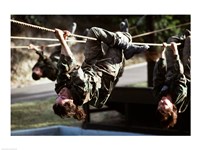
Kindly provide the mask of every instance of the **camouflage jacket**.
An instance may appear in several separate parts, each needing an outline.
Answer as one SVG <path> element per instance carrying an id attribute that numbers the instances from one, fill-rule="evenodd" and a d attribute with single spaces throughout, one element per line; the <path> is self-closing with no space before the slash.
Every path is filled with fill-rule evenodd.
<path id="1" fill-rule="evenodd" d="M 191 78 L 190 72 L 191 60 L 191 45 L 190 47 L 191 41 L 191 36 L 182 35 L 180 36 L 173 36 L 169 38 L 168 39 L 167 43 L 173 42 L 180 43 L 182 44 L 178 46 L 178 50 L 181 62 L 182 62 L 184 69 L 184 74 L 186 77 L 188 82 L 190 82 Z M 173 65 L 173 60 L 171 59 L 173 59 L 172 55 L 173 57 L 172 50 L 171 52 L 170 47 L 167 47 L 166 51 L 165 52 L 167 64 L 167 68 L 169 68 L 170 69 Z M 170 75 L 170 72 L 167 73 Z"/>
<path id="2" fill-rule="evenodd" d="M 154 90 L 154 95 L 157 101 L 159 101 L 160 100 L 162 96 L 169 94 L 172 96 L 172 101 L 176 106 L 178 110 L 179 113 L 184 112 L 186 109 L 188 105 L 187 92 L 187 81 L 185 76 L 183 72 L 183 66 L 180 60 L 178 55 L 174 55 L 172 58 L 172 64 L 173 64 L 171 68 L 167 68 L 166 59 L 160 58 L 156 64 L 154 70 L 153 82 Z M 170 77 L 169 74 L 167 76 L 167 72 L 170 72 Z"/>

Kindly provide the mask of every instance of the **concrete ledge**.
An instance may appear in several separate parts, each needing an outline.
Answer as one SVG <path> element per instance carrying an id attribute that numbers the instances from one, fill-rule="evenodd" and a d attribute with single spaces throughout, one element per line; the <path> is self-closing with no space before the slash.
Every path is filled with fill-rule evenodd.
<path id="1" fill-rule="evenodd" d="M 90 130 L 84 129 L 77 127 L 59 126 L 52 126 L 48 127 L 38 128 L 33 129 L 17 130 L 11 131 L 11 136 L 31 136 L 35 135 L 40 136 L 50 136 L 54 135 L 65 136 L 73 136 L 88 135 L 86 136 L 93 135 L 101 135 L 120 136 L 144 136 L 145 134 L 136 133 L 124 132 L 109 131 L 103 130 Z"/>

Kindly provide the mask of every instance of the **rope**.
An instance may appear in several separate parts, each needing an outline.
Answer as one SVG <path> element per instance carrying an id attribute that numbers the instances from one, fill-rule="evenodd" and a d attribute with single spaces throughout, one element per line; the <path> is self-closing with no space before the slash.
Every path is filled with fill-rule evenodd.
<path id="1" fill-rule="evenodd" d="M 29 49 L 29 46 L 11 46 L 11 49 Z M 51 44 L 44 46 L 47 47 L 51 47 L 60 46 L 62 44 L 58 43 L 54 43 L 56 44 Z M 41 46 L 36 46 L 39 47 Z"/>
<path id="2" fill-rule="evenodd" d="M 11 22 L 15 23 L 26 26 L 39 29 L 42 30 L 48 31 L 51 32 L 55 32 L 55 30 L 43 27 L 35 25 L 29 24 L 30 23 L 25 23 L 20 21 L 14 20 L 11 19 Z"/>
<path id="3" fill-rule="evenodd" d="M 28 46 L 11 46 L 11 49 L 28 49 L 30 47 Z"/>
<path id="4" fill-rule="evenodd" d="M 41 38 L 27 37 L 21 37 L 11 36 L 12 39 L 22 39 L 33 40 L 37 40 L 52 41 L 58 41 L 58 39 L 45 38 Z M 142 45 L 157 46 L 162 46 L 162 43 L 146 43 L 132 42 L 133 44 L 138 45 Z M 66 40 L 66 43 L 68 41 L 72 41 L 77 42 L 84 43 L 87 41 L 81 40 Z M 182 43 L 177 43 L 177 45 L 180 45 Z M 55 44 L 52 44 L 52 48 L 53 46 Z M 167 44 L 168 47 L 170 44 Z"/>
<path id="5" fill-rule="evenodd" d="M 133 42 L 133 44 L 138 45 L 142 45 L 157 46 L 163 46 L 163 44 L 161 43 L 143 43 Z M 18 49 L 19 48 L 23 49 L 27 49 L 30 47 L 28 46 L 11 46 L 11 49 L 15 49 L 13 48 Z M 50 47 L 59 46 L 62 44 L 58 43 L 54 43 L 56 44 L 51 44 L 44 46 L 46 47 Z M 166 46 L 171 46 L 171 44 L 166 44 Z M 177 45 L 181 45 L 181 43 L 176 43 Z"/>
<path id="6" fill-rule="evenodd" d="M 44 46 L 47 47 L 51 47 L 60 46 L 62 44 L 58 43 L 54 43 L 56 44 L 51 44 Z"/>
<path id="7" fill-rule="evenodd" d="M 58 39 L 46 38 L 41 38 L 29 37 L 25 37 L 11 36 L 12 39 L 16 39 L 29 40 L 34 40 L 47 41 L 60 41 Z M 72 42 L 85 43 L 87 42 L 84 40 L 75 40 L 69 39 L 64 41 L 69 42 L 67 41 L 71 42 L 70 41 Z"/>
<path id="8" fill-rule="evenodd" d="M 30 27 L 35 28 L 42 30 L 48 31 L 51 32 L 55 32 L 55 30 L 43 27 L 35 25 L 34 25 L 27 23 L 26 23 L 19 21 L 11 19 L 11 22 L 22 25 Z M 98 40 L 95 38 L 84 36 L 73 34 L 71 33 L 70 35 L 75 37 L 88 39 L 91 40 Z"/>
<path id="9" fill-rule="evenodd" d="M 182 24 L 172 27 L 170 27 L 158 30 L 152 31 L 145 33 L 133 36 L 132 37 L 132 38 L 136 38 L 148 35 L 152 34 L 163 31 L 168 30 L 172 28 L 179 27 L 183 26 L 188 25 L 191 23 L 189 22 L 187 23 Z"/>
<path id="10" fill-rule="evenodd" d="M 138 45 L 143 45 L 156 46 L 163 46 L 163 43 L 142 43 L 132 42 L 133 44 Z M 166 44 L 166 46 L 171 46 L 171 44 Z M 176 43 L 177 45 L 181 45 L 181 43 Z"/>

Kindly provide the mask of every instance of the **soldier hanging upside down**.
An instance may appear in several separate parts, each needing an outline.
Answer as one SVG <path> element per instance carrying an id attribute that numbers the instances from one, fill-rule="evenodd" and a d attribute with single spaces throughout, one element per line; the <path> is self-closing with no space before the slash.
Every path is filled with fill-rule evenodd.
<path id="1" fill-rule="evenodd" d="M 56 80 L 58 71 L 57 67 L 57 63 L 59 59 L 60 55 L 60 47 L 56 48 L 54 52 L 53 51 L 49 57 L 48 58 L 45 54 L 44 56 L 44 46 L 39 47 L 32 44 L 29 45 L 29 49 L 31 49 L 35 50 L 35 51 L 37 55 L 38 53 L 39 57 L 35 65 L 33 66 L 32 71 L 32 78 L 35 80 L 39 80 L 41 78 L 46 78 L 46 76 L 49 80 L 54 81 Z M 71 31 L 73 34 L 76 30 L 77 24 L 74 22 L 71 27 Z"/>
<path id="2" fill-rule="evenodd" d="M 158 101 L 158 106 L 157 108 L 160 120 L 162 126 L 166 128 L 174 127 L 178 127 L 180 129 L 184 129 L 185 131 L 189 131 L 190 129 L 190 121 L 188 113 L 190 112 L 190 108 L 188 107 L 190 102 L 190 70 L 188 67 L 185 71 L 186 66 L 190 67 L 190 55 L 184 55 L 182 59 L 185 62 L 181 61 L 181 60 L 179 51 L 175 42 L 171 42 L 172 39 L 170 39 L 171 44 L 170 48 L 166 49 L 166 43 L 163 43 L 163 50 L 160 58 L 156 64 L 154 70 L 154 91 L 155 97 Z M 189 38 L 186 38 L 183 49 L 181 52 L 186 53 L 185 51 L 190 51 L 190 47 L 188 47 L 188 44 L 190 44 L 190 40 L 186 40 Z M 187 114 L 185 115 L 189 118 L 182 118 L 183 114 Z M 185 58 L 186 59 L 187 57 L 188 61 L 186 62 Z"/>
<path id="3" fill-rule="evenodd" d="M 137 46 L 132 43 L 132 39 L 131 35 L 127 31 L 128 25 L 126 23 L 126 27 L 121 27 L 122 32 L 118 32 L 114 33 L 98 27 L 93 27 L 89 30 L 88 35 L 90 37 L 96 38 L 96 40 L 87 40 L 85 48 L 85 60 L 81 66 L 77 65 L 75 58 L 68 45 L 66 44 L 65 39 L 70 34 L 69 31 L 63 31 L 59 29 L 55 29 L 55 35 L 59 40 L 62 46 L 61 51 L 60 59 L 58 63 L 58 72 L 57 83 L 55 87 L 55 90 L 58 95 L 55 102 L 53 106 L 54 113 L 62 118 L 67 117 L 72 117 L 76 119 L 80 120 L 84 119 L 86 115 L 81 107 L 83 104 L 88 103 L 94 107 L 101 108 L 107 101 L 120 76 L 122 75 L 124 65 L 124 60 L 132 57 L 136 54 L 138 54 L 146 51 L 149 47 L 148 45 L 141 46 Z"/>

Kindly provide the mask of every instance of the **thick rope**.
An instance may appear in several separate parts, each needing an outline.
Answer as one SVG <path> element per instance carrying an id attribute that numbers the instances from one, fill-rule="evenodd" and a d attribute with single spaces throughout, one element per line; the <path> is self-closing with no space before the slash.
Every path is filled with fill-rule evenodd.
<path id="1" fill-rule="evenodd" d="M 25 37 L 11 36 L 11 39 L 17 39 L 21 40 L 19 39 L 24 40 L 33 40 L 48 41 L 60 41 L 58 39 L 46 38 L 41 38 L 29 37 Z M 82 43 L 86 43 L 86 41 L 84 40 L 78 40 L 68 39 L 64 41 L 69 42 L 73 42 Z"/>
<path id="2" fill-rule="evenodd" d="M 39 29 L 42 30 L 43 30 L 51 32 L 55 32 L 55 30 L 43 27 L 35 25 L 34 25 L 27 23 L 26 23 L 19 21 L 11 19 L 11 22 L 15 23 L 26 26 Z"/>
<path id="3" fill-rule="evenodd" d="M 157 43 L 139 43 L 133 42 L 133 44 L 138 45 L 142 45 L 157 46 L 163 46 L 163 44 Z M 11 49 L 29 49 L 29 46 L 11 46 Z M 51 44 L 44 46 L 47 47 L 53 47 L 62 45 L 59 43 L 55 43 L 57 44 Z M 167 47 L 171 46 L 171 44 L 166 44 Z M 177 45 L 181 45 L 181 43 L 176 43 Z"/>
<path id="4" fill-rule="evenodd" d="M 26 23 L 19 21 L 11 19 L 11 22 L 26 26 L 39 29 L 42 30 L 43 30 L 51 32 L 55 32 L 55 30 L 43 27 L 35 25 L 34 25 L 27 23 Z M 71 32 L 70 36 L 78 37 L 79 38 L 83 38 L 91 40 L 98 40 L 95 38 L 89 37 L 80 35 L 72 34 Z"/>
<path id="5" fill-rule="evenodd" d="M 156 46 L 163 46 L 163 43 L 144 43 L 132 42 L 133 44 L 138 45 L 143 45 Z M 171 44 L 166 44 L 166 46 L 171 46 Z M 177 45 L 181 45 L 181 43 L 176 43 Z"/>
<path id="6" fill-rule="evenodd" d="M 29 46 L 11 46 L 11 49 L 29 49 Z M 45 47 L 54 47 L 62 45 L 60 43 L 57 43 L 53 44 L 45 45 Z M 39 47 L 41 46 L 36 46 Z"/>
<path id="7" fill-rule="evenodd" d="M 41 38 L 29 37 L 25 37 L 11 36 L 12 39 L 16 39 L 29 40 L 34 40 L 49 41 L 58 41 L 58 39 L 45 38 Z M 136 42 L 132 42 L 133 44 L 138 45 L 142 45 L 157 46 L 162 46 L 162 43 L 144 43 Z M 66 42 L 73 42 L 86 43 L 86 41 L 84 40 L 75 40 L 69 39 L 71 40 L 66 40 Z M 177 45 L 181 45 L 181 43 L 177 43 Z M 167 44 L 168 47 L 170 44 Z"/>
<path id="8" fill-rule="evenodd" d="M 59 43 L 54 43 L 56 44 L 51 44 L 44 46 L 47 47 L 54 47 L 62 45 Z"/>
<path id="9" fill-rule="evenodd" d="M 185 26 L 190 24 L 190 22 L 182 24 L 172 27 L 170 27 L 158 30 L 148 32 L 141 34 L 133 36 L 132 37 L 132 38 L 136 38 L 148 35 L 152 34 L 163 31 L 171 29 L 177 27 Z"/>
<path id="10" fill-rule="evenodd" d="M 28 46 L 11 46 L 11 49 L 28 49 L 30 47 Z"/>

